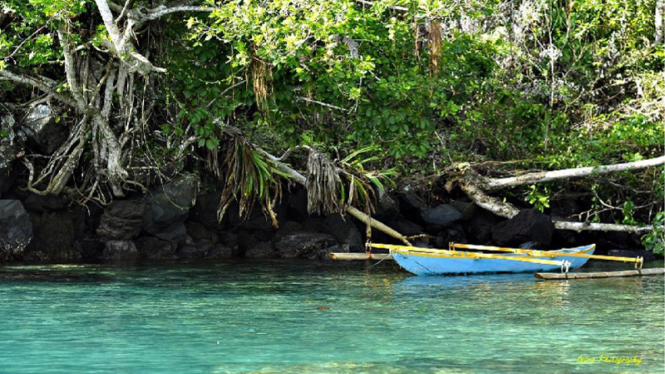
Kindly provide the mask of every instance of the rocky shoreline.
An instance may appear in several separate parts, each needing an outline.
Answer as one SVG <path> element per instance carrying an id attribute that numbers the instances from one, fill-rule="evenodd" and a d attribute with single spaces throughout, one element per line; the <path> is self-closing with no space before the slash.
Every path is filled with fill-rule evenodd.
<path id="1" fill-rule="evenodd" d="M 348 216 L 310 216 L 307 212 L 307 200 L 305 190 L 292 188 L 275 208 L 280 226 L 275 228 L 257 206 L 246 221 L 239 220 L 237 206 L 232 206 L 220 223 L 216 218 L 220 192 L 199 191 L 199 181 L 195 175 L 182 177 L 155 190 L 113 202 L 104 208 L 94 204 L 83 205 L 57 197 L 32 194 L 15 187 L 0 198 L 0 262 L 51 263 L 98 261 L 177 260 L 217 260 L 240 257 L 253 258 L 298 258 L 325 260 L 329 252 L 363 252 L 367 238 L 365 225 Z M 564 213 L 565 206 L 554 207 L 550 216 L 533 209 L 526 209 L 510 220 L 498 217 L 464 200 L 428 203 L 424 197 L 412 191 L 381 195 L 374 217 L 406 236 L 419 236 L 413 244 L 445 248 L 450 241 L 469 243 L 547 249 L 597 243 L 599 252 L 620 255 L 639 255 L 649 259 L 654 255 L 640 248 L 639 236 L 623 233 L 579 233 L 554 229 L 552 218 Z M 375 242 L 395 242 L 380 232 L 373 230 L 370 239 Z"/>

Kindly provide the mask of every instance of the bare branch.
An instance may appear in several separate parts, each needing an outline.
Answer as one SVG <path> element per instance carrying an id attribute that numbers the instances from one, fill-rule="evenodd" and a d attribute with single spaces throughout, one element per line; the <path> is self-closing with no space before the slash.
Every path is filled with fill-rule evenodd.
<path id="1" fill-rule="evenodd" d="M 29 76 L 15 74 L 6 69 L 4 70 L 0 70 L 0 79 L 12 81 L 16 83 L 23 84 L 36 88 L 64 103 L 73 107 L 77 107 L 77 103 L 69 97 L 56 92 L 55 82 L 47 78 L 43 77 L 36 78 Z"/>
<path id="2" fill-rule="evenodd" d="M 304 101 L 309 102 L 334 109 L 339 110 L 346 112 L 348 112 L 348 109 L 343 108 L 329 104 L 322 102 L 314 100 L 309 99 L 305 97 L 299 97 L 301 96 L 297 97 L 296 98 L 296 99 Z"/>
<path id="3" fill-rule="evenodd" d="M 515 177 L 496 179 L 486 179 L 487 190 L 492 191 L 504 188 L 527 184 L 539 183 L 562 179 L 575 178 L 583 177 L 595 174 L 599 175 L 629 170 L 638 170 L 665 164 L 665 156 L 634 162 L 628 163 L 571 169 L 534 173 L 530 173 Z"/>

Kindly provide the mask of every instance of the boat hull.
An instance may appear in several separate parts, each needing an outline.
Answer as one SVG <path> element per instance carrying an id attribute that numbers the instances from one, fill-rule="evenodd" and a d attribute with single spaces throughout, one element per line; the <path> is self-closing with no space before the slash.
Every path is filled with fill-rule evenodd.
<path id="1" fill-rule="evenodd" d="M 504 259 L 474 258 L 442 254 L 403 250 L 391 250 L 392 257 L 402 268 L 416 275 L 442 275 L 496 273 L 528 273 L 561 271 L 561 267 L 556 265 L 534 263 Z M 536 256 L 518 253 L 514 254 L 503 254 L 501 256 L 521 258 L 564 261 L 569 261 L 571 270 L 583 266 L 589 258 L 564 256 L 551 258 L 545 250 L 543 256 Z M 559 250 L 551 252 L 577 253 L 592 255 L 596 245 L 592 245 Z"/>

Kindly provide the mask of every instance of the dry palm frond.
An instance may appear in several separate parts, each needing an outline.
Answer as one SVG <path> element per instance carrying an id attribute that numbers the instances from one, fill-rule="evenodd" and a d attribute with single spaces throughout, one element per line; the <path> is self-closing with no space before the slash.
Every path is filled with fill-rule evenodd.
<path id="1" fill-rule="evenodd" d="M 314 151 L 311 151 L 308 158 L 307 169 L 307 180 L 306 184 L 308 200 L 308 211 L 310 214 L 314 213 L 326 215 L 341 212 L 339 193 L 340 193 L 341 181 L 335 166 L 328 158 L 325 154 Z"/>
<path id="2" fill-rule="evenodd" d="M 258 58 L 254 58 L 252 62 L 252 77 L 253 87 L 258 108 L 263 111 L 267 109 L 268 99 L 271 89 L 272 71 L 268 64 Z"/>
<path id="3" fill-rule="evenodd" d="M 362 154 L 375 150 L 375 147 L 367 147 L 351 154 L 344 159 L 333 163 L 323 154 L 315 151 L 310 151 L 308 162 L 307 181 L 308 203 L 308 212 L 322 214 L 338 213 L 343 214 L 347 206 L 353 206 L 370 215 L 374 210 L 373 203 L 377 196 L 376 189 L 384 189 L 382 180 L 386 180 L 391 171 L 381 173 L 364 171 L 363 163 L 379 160 L 376 156 L 363 159 L 356 158 Z"/>
<path id="4" fill-rule="evenodd" d="M 219 174 L 224 184 L 217 214 L 220 222 L 233 200 L 237 201 L 239 206 L 239 215 L 243 220 L 248 217 L 256 201 L 258 201 L 265 215 L 270 218 L 274 227 L 278 226 L 276 215 L 273 209 L 277 201 L 281 199 L 282 187 L 282 182 L 291 177 L 277 168 L 274 161 L 269 160 L 242 135 L 234 134 L 227 143 L 223 164 Z"/>

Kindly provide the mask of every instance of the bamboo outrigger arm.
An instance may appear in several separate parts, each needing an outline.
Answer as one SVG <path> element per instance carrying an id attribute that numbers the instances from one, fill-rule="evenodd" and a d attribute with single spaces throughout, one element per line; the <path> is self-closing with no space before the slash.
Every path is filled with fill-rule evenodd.
<path id="1" fill-rule="evenodd" d="M 489 246 L 455 243 L 449 243 L 449 248 L 470 249 L 504 252 L 527 254 L 528 256 L 543 257 L 548 257 L 552 258 L 559 257 L 577 257 L 593 259 L 635 263 L 635 267 L 641 269 L 644 261 L 642 257 L 626 257 L 597 255 L 593 255 L 578 253 L 557 252 L 537 250 L 521 249 Z"/>

